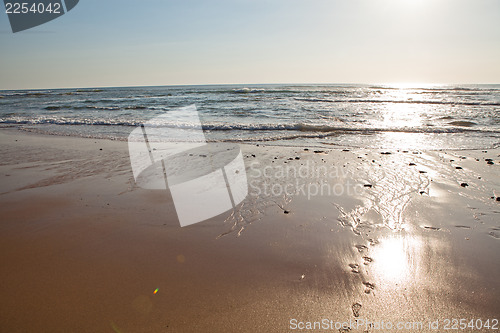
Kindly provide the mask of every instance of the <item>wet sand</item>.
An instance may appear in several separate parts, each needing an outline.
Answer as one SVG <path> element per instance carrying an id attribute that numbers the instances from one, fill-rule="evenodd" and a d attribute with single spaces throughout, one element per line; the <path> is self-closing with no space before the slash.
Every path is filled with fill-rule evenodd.
<path id="1" fill-rule="evenodd" d="M 169 191 L 142 189 L 136 186 L 131 171 L 126 142 L 35 135 L 2 129 L 0 133 L 0 202 L 2 213 L 0 228 L 0 261 L 2 265 L 0 293 L 0 332 L 294 332 L 292 323 L 328 320 L 349 323 L 352 332 L 383 332 L 375 327 L 354 326 L 356 322 L 423 323 L 422 327 L 390 331 L 434 332 L 443 330 L 447 319 L 485 320 L 499 319 L 500 307 L 500 223 L 500 150 L 474 151 L 389 151 L 341 147 L 329 149 L 241 145 L 249 183 L 249 195 L 236 210 L 187 227 L 180 228 Z M 428 324 L 438 320 L 439 330 L 430 329 Z M 348 332 L 334 327 L 318 331 Z M 478 331 L 467 327 L 463 332 Z"/>

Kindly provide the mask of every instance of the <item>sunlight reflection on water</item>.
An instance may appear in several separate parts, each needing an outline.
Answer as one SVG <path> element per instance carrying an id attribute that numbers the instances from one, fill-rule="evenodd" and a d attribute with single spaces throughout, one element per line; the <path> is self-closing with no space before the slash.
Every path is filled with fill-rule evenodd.
<path id="1" fill-rule="evenodd" d="M 421 243 L 419 239 L 412 237 L 399 236 L 389 237 L 381 240 L 380 245 L 374 249 L 373 256 L 375 262 L 374 265 L 374 272 L 385 281 L 391 283 L 399 283 L 408 282 L 411 278 L 415 276 L 418 261 L 421 254 Z"/>

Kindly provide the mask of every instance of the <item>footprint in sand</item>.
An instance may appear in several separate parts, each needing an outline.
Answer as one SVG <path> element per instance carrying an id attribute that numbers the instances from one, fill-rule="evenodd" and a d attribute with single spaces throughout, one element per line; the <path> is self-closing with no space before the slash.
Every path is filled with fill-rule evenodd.
<path id="1" fill-rule="evenodd" d="M 352 310 L 354 317 L 359 317 L 360 313 L 360 310 L 362 306 L 360 303 L 354 303 L 352 306 Z"/>
<path id="2" fill-rule="evenodd" d="M 363 284 L 366 288 L 364 292 L 367 294 L 371 293 L 371 291 L 375 289 L 375 285 L 369 282 L 362 282 Z"/>
<path id="3" fill-rule="evenodd" d="M 367 246 L 363 245 L 355 245 L 355 246 L 360 253 L 368 249 Z"/>
<path id="4" fill-rule="evenodd" d="M 369 263 L 373 262 L 373 259 L 371 257 L 365 256 L 363 257 L 364 261 L 364 265 L 368 265 Z"/>
<path id="5" fill-rule="evenodd" d="M 356 264 L 350 263 L 352 264 L 349 264 L 350 269 L 351 267 L 351 272 L 354 273 L 359 273 L 359 266 L 360 265 Z"/>

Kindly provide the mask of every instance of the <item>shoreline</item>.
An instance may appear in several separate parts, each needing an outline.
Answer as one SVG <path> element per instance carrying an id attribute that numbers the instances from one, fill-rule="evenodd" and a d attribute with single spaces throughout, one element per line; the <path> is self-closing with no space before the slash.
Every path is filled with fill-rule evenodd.
<path id="1" fill-rule="evenodd" d="M 390 150 L 399 152 L 404 151 L 420 151 L 421 149 L 411 148 L 407 147 L 403 148 L 385 147 L 365 147 L 353 145 L 341 144 L 336 145 L 328 142 L 319 142 L 313 145 L 309 142 L 303 142 L 299 144 L 276 144 L 276 142 L 287 141 L 291 141 L 296 140 L 293 138 L 275 138 L 263 140 L 258 139 L 224 140 L 214 140 L 206 139 L 209 144 L 217 144 L 230 143 L 245 146 L 261 146 L 274 147 L 297 148 L 308 148 L 329 149 L 333 150 L 340 149 L 351 149 Z M 71 134 L 58 133 L 45 131 L 41 131 L 36 129 L 29 129 L 19 128 L 19 125 L 12 125 L 8 126 L 0 127 L 0 131 L 26 134 L 27 135 L 69 138 L 75 138 L 93 140 L 105 140 L 116 142 L 127 142 L 128 137 L 104 137 L 82 136 Z M 439 152 L 440 151 L 467 151 L 490 150 L 495 150 L 500 148 L 500 143 L 497 143 L 492 146 L 487 147 L 457 148 L 452 147 L 444 148 L 433 148 L 423 149 L 425 151 Z M 364 132 L 363 131 L 369 132 L 372 135 L 376 133 L 382 133 L 385 131 L 374 131 L 370 129 L 354 129 L 351 133 L 363 134 L 356 131 Z M 428 135 L 433 133 L 419 132 L 404 132 L 387 130 L 385 133 L 396 133 L 417 134 Z M 456 134 L 461 134 L 453 132 L 438 133 L 439 135 Z M 130 126 L 131 130 L 137 126 Z M 77 125 L 80 126 L 90 126 L 88 125 Z M 335 136 L 332 131 L 331 136 Z M 310 138 L 306 136 L 305 138 Z"/>
<path id="2" fill-rule="evenodd" d="M 180 228 L 169 191 L 139 189 L 133 180 L 126 142 L 120 141 L 21 133 L 3 129 L 0 133 L 2 189 L 0 196 L 4 217 L 0 227 L 0 256 L 5 274 L 1 285 L 0 331 L 79 332 L 100 331 L 145 332 L 172 331 L 195 332 L 202 330 L 223 332 L 290 331 L 290 320 L 315 321 L 325 318 L 343 322 L 363 318 L 373 321 L 441 321 L 447 318 L 494 318 L 500 307 L 498 249 L 500 236 L 499 203 L 490 196 L 500 196 L 500 182 L 498 175 L 500 149 L 472 150 L 421 151 L 404 153 L 386 149 L 278 147 L 260 143 L 240 145 L 249 180 L 277 188 L 297 180 L 301 184 L 352 184 L 360 191 L 351 195 L 274 195 L 249 195 L 233 214 L 227 212 L 204 222 Z M 304 177 L 257 174 L 268 166 L 300 168 L 301 164 L 321 173 Z M 486 158 L 492 158 L 494 165 L 487 165 Z"/>

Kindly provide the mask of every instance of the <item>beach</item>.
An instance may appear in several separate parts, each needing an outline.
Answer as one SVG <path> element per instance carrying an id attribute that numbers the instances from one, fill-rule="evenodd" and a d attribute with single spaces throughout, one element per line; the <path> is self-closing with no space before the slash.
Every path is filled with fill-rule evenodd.
<path id="1" fill-rule="evenodd" d="M 86 1 L 74 0 L 5 2 L 5 12 L 0 27 L 0 333 L 406 333 L 494 333 L 500 328 L 500 0 L 414 1 L 379 0 L 375 1 Z"/>
<path id="2" fill-rule="evenodd" d="M 452 326 L 454 318 L 474 322 L 462 332 L 477 331 L 477 325 L 497 321 L 500 307 L 499 273 L 500 203 L 500 149 L 413 150 L 341 147 L 273 146 L 263 143 L 240 143 L 248 181 L 249 195 L 234 209 L 197 224 L 181 228 L 169 190 L 146 190 L 135 185 L 126 141 L 28 133 L 5 128 L 0 131 L 2 222 L 0 226 L 0 256 L 2 264 L 0 332 L 286 332 L 299 331 L 317 322 L 327 325 L 317 331 L 383 332 L 380 321 L 393 325 L 392 331 L 435 332 Z M 399 330 L 395 327 L 400 323 L 408 326 Z"/>

